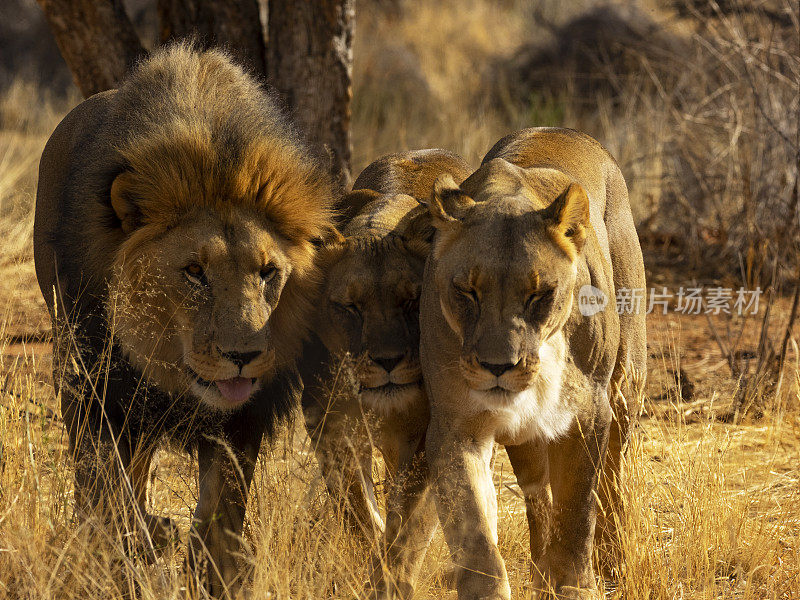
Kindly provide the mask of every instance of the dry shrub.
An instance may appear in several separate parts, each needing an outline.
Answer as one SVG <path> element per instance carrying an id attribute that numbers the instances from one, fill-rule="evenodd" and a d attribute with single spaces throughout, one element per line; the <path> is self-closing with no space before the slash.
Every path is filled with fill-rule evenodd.
<path id="1" fill-rule="evenodd" d="M 617 157 L 630 184 L 634 212 L 645 236 L 668 237 L 681 248 L 683 262 L 708 276 L 730 275 L 749 284 L 760 281 L 766 248 L 777 251 L 787 274 L 797 269 L 798 222 L 797 179 L 799 153 L 797 80 L 799 76 L 797 6 L 785 2 L 779 12 L 746 2 L 736 3 L 738 9 L 721 10 L 713 0 L 706 3 L 682 3 L 684 18 L 651 17 L 631 7 L 601 6 L 554 28 L 550 43 L 524 46 L 510 60 L 501 62 L 493 79 L 496 102 L 508 112 L 523 111 L 526 104 L 557 101 L 564 103 L 564 124 L 589 131 L 608 146 Z M 703 4 L 709 9 L 700 13 L 694 5 Z"/>
<path id="2" fill-rule="evenodd" d="M 484 95 L 483 71 L 490 57 L 511 52 L 527 35 L 527 3 L 522 0 L 506 0 L 497 3 L 478 0 L 442 0 L 435 2 L 420 0 L 390 1 L 391 9 L 384 10 L 380 1 L 360 4 L 354 47 L 354 105 L 353 126 L 354 172 L 360 170 L 381 154 L 419 148 L 442 147 L 459 153 L 475 164 L 497 139 L 509 132 L 511 126 L 490 107 L 477 106 L 476 99 Z"/>
<path id="3" fill-rule="evenodd" d="M 598 95 L 609 96 L 620 102 L 633 91 L 644 92 L 648 89 L 652 92 L 657 83 L 663 85 L 676 78 L 677 74 L 674 58 L 686 54 L 686 40 L 654 20 L 640 9 L 630 6 L 605 5 L 596 7 L 558 26 L 551 23 L 544 23 L 552 38 L 545 44 L 538 42 L 524 44 L 509 61 L 499 67 L 493 74 L 501 78 L 493 82 L 494 92 L 509 92 L 511 101 L 527 103 L 532 95 L 549 95 L 593 110 Z"/>

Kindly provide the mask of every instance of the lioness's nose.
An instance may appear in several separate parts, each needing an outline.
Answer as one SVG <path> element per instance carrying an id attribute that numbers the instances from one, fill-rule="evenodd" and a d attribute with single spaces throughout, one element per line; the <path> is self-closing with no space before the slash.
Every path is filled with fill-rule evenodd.
<path id="1" fill-rule="evenodd" d="M 510 363 L 498 364 L 488 363 L 484 362 L 480 362 L 481 367 L 498 377 L 515 366 L 515 364 Z"/>
<path id="2" fill-rule="evenodd" d="M 236 365 L 240 369 L 254 360 L 258 356 L 262 353 L 259 351 L 254 351 L 252 352 L 247 352 L 243 353 L 237 352 L 221 352 L 222 357 L 223 357 Z"/>
<path id="3" fill-rule="evenodd" d="M 387 373 L 391 373 L 394 368 L 402 361 L 404 355 L 399 355 L 394 357 L 388 358 L 372 358 L 373 362 L 374 362 L 384 368 Z"/>

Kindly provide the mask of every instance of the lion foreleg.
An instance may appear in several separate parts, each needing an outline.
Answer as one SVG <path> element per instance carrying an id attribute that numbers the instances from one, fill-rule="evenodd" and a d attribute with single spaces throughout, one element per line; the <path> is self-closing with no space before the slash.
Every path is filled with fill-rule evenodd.
<path id="1" fill-rule="evenodd" d="M 152 549 L 157 554 L 178 541 L 179 537 L 178 528 L 170 518 L 157 516 L 148 512 L 150 489 L 155 470 L 153 459 L 157 446 L 151 442 L 141 441 L 133 450 L 130 466 L 128 470 L 137 507 L 139 512 L 138 525 L 143 525 L 145 529 L 141 535 L 149 539 L 142 540 L 144 546 L 148 551 Z"/>
<path id="2" fill-rule="evenodd" d="M 203 581 L 211 595 L 218 598 L 228 594 L 233 597 L 242 584 L 243 577 L 236 556 L 241 550 L 241 534 L 243 527 L 247 499 L 261 440 L 262 432 L 250 432 L 246 435 L 230 436 L 226 440 L 202 438 L 198 443 L 199 479 L 200 483 L 199 501 L 194 514 L 191 534 L 189 560 L 193 570 Z M 259 430 L 258 425 L 253 425 L 253 429 Z"/>
<path id="3" fill-rule="evenodd" d="M 457 572 L 456 577 L 459 600 L 498 599 L 509 600 L 510 588 L 504 563 L 497 546 L 497 501 L 490 468 L 494 442 L 491 438 L 476 440 L 466 436 L 460 436 L 432 422 L 427 438 L 426 449 L 438 513 Z"/>

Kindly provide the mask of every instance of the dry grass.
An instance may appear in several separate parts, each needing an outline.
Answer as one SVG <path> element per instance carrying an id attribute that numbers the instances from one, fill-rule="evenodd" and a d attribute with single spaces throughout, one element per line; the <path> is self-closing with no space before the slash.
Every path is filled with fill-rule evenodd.
<path id="1" fill-rule="evenodd" d="M 587 130 L 606 144 L 619 158 L 631 186 L 635 214 L 648 233 L 685 218 L 698 224 L 681 243 L 703 249 L 716 244 L 719 256 L 730 257 L 770 231 L 758 222 L 745 237 L 735 232 L 745 210 L 760 211 L 791 201 L 791 158 L 776 130 L 787 135 L 796 123 L 796 97 L 788 97 L 782 76 L 796 78 L 797 58 L 787 53 L 792 37 L 783 29 L 780 48 L 764 23 L 712 11 L 702 28 L 689 17 L 655 12 L 655 19 L 697 52 L 688 73 L 675 79 L 663 68 L 644 87 L 640 69 L 621 77 L 619 64 L 611 70 L 623 93 L 605 91 L 589 101 L 566 92 L 522 94 L 510 82 L 504 91 L 493 76 L 519 66 L 520 51 L 534 42 L 545 46 L 591 3 L 540 2 L 536 12 L 523 0 L 397 1 L 398 13 L 363 4 L 356 43 L 354 138 L 356 170 L 382 152 L 438 145 L 457 150 L 475 164 L 494 141 L 515 128 L 537 124 L 562 124 Z M 788 361 L 780 397 L 764 397 L 765 417 L 733 425 L 714 421 L 715 409 L 730 404 L 736 389 L 703 317 L 671 315 L 650 319 L 650 397 L 628 453 L 624 534 L 624 577 L 607 597 L 635 600 L 693 598 L 752 600 L 800 598 L 800 368 L 795 350 Z M 98 529 L 72 522 L 72 487 L 65 435 L 50 381 L 49 346 L 30 339 L 48 327 L 32 266 L 31 230 L 36 164 L 44 141 L 66 107 L 21 83 L 0 99 L 0 464 L 0 598 L 186 598 L 182 546 L 151 565 L 121 553 L 121 543 Z M 254 598 L 352 598 L 365 596 L 366 554 L 343 525 L 326 494 L 302 427 L 287 428 L 258 464 L 245 534 Z M 507 564 L 515 597 L 529 597 L 527 531 L 524 508 L 505 454 L 500 451 L 494 469 L 500 500 L 500 547 Z M 175 518 L 185 536 L 198 489 L 192 459 L 164 449 L 153 491 L 153 512 Z M 417 597 L 455 597 L 443 584 L 448 551 L 438 535 L 426 561 Z M 680 401 L 669 372 L 684 370 L 696 385 L 691 403 Z M 664 270 L 661 260 L 649 260 L 650 280 L 683 281 L 684 274 Z M 675 165 L 703 176 L 709 182 L 699 192 Z M 754 95 L 746 73 L 757 79 L 760 101 Z"/>

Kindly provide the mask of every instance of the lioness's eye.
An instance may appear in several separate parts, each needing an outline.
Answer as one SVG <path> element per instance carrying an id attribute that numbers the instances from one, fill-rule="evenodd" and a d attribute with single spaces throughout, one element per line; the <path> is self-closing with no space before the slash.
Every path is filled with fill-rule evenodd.
<path id="1" fill-rule="evenodd" d="M 526 310 L 529 310 L 538 304 L 548 300 L 552 297 L 553 291 L 552 289 L 547 289 L 543 290 L 539 290 L 533 293 L 527 300 L 525 306 Z"/>
<path id="2" fill-rule="evenodd" d="M 265 283 L 269 281 L 274 278 L 277 273 L 277 269 L 274 265 L 270 264 L 261 268 L 260 273 L 260 277 Z"/>
<path id="3" fill-rule="evenodd" d="M 199 264 L 193 262 L 184 267 L 184 272 L 189 279 L 195 282 L 206 284 L 205 273 L 203 267 Z"/>
<path id="4" fill-rule="evenodd" d="M 457 293 L 473 302 L 477 306 L 479 303 L 479 299 L 476 290 L 473 288 L 465 289 L 454 283 L 453 286 Z"/>

